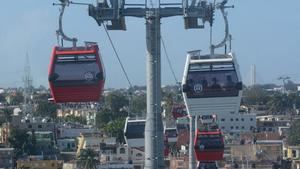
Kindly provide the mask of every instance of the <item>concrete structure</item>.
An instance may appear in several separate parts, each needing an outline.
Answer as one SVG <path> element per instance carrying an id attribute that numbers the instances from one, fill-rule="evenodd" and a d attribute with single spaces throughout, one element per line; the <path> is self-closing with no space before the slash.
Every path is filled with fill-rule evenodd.
<path id="1" fill-rule="evenodd" d="M 92 128 L 85 128 L 81 127 L 77 128 L 69 127 L 62 126 L 57 129 L 57 138 L 75 138 L 79 137 L 81 133 L 95 133 L 96 130 Z"/>
<path id="2" fill-rule="evenodd" d="M 15 162 L 14 159 L 14 149 L 12 148 L 0 148 L 0 168 L 10 169 L 14 169 Z"/>
<path id="3" fill-rule="evenodd" d="M 60 151 L 69 152 L 76 152 L 77 148 L 77 147 L 76 143 L 75 138 L 65 138 L 61 139 L 57 139 L 57 146 Z"/>
<path id="4" fill-rule="evenodd" d="M 256 117 L 257 123 L 257 130 L 260 132 L 280 132 L 280 128 L 285 128 L 289 127 L 291 123 L 291 119 L 289 116 L 283 115 L 267 115 L 263 116 L 258 116 Z"/>
<path id="5" fill-rule="evenodd" d="M 129 161 L 129 150 L 127 146 L 128 145 L 110 144 L 102 143 L 100 146 L 100 152 L 101 150 L 100 159 L 100 163 L 103 164 L 109 164 L 118 163 L 127 164 Z"/>
<path id="6" fill-rule="evenodd" d="M 47 120 L 43 119 L 38 119 L 31 117 L 27 117 L 23 118 L 19 115 L 15 116 L 12 116 L 12 121 L 11 123 L 12 127 L 17 128 L 25 129 L 30 131 L 34 130 L 35 131 L 52 131 L 54 134 L 56 129 L 56 124 L 53 122 L 47 122 Z"/>
<path id="7" fill-rule="evenodd" d="M 29 160 L 25 161 L 21 160 L 18 160 L 17 163 L 17 169 L 62 169 L 63 167 L 63 161 L 55 160 Z"/>
<path id="8" fill-rule="evenodd" d="M 51 156 L 56 154 L 57 153 L 56 144 L 54 136 L 54 133 L 51 131 L 36 131 L 38 132 L 34 132 L 35 138 L 36 138 L 36 142 L 37 152 L 42 154 L 39 155 L 47 155 Z M 33 132 L 28 132 L 29 135 L 33 134 L 31 133 Z"/>
<path id="9" fill-rule="evenodd" d="M 116 138 L 114 137 L 107 137 L 102 134 L 103 133 L 97 132 L 93 132 L 95 133 L 81 133 L 79 137 L 76 139 L 78 139 L 78 143 L 77 154 L 80 154 L 80 151 L 83 149 L 92 149 L 97 152 L 100 152 L 100 148 L 101 142 L 103 145 L 103 143 L 107 144 L 116 145 Z"/>
<path id="10" fill-rule="evenodd" d="M 252 113 L 236 113 L 232 112 L 229 114 L 225 114 L 219 113 L 217 118 L 217 122 L 219 126 L 220 129 L 225 133 L 229 133 L 231 134 L 245 132 L 253 131 L 256 127 L 256 114 Z"/>
<path id="11" fill-rule="evenodd" d="M 256 155 L 259 160 L 272 161 L 277 161 L 282 155 L 282 149 L 283 141 L 281 140 L 260 140 L 256 142 L 256 148 L 257 150 Z"/>
<path id="12" fill-rule="evenodd" d="M 98 165 L 97 168 L 100 169 L 136 169 L 138 168 L 133 168 L 135 167 L 131 164 L 100 164 L 102 165 Z"/>
<path id="13" fill-rule="evenodd" d="M 77 154 L 80 154 L 81 149 L 92 149 L 98 153 L 99 155 L 99 159 L 101 164 L 100 168 L 108 167 L 109 165 L 110 169 L 113 166 L 117 168 L 122 168 L 122 165 L 124 165 L 123 167 L 127 168 L 142 169 L 144 166 L 144 148 L 130 148 L 126 145 L 120 144 L 117 143 L 115 137 L 107 137 L 100 133 L 82 133 L 78 139 L 78 145 Z"/>

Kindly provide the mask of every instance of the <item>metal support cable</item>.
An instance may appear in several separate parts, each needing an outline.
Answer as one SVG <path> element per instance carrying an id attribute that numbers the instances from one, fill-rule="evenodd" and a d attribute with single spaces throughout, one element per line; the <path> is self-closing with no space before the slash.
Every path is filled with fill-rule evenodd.
<path id="1" fill-rule="evenodd" d="M 175 74 L 173 67 L 171 63 L 170 58 L 167 52 L 167 50 L 163 39 L 161 36 L 161 41 L 163 46 L 164 52 L 166 56 L 168 64 L 173 76 L 176 83 L 177 84 L 178 84 L 178 80 Z"/>
<path id="2" fill-rule="evenodd" d="M 106 26 L 103 26 L 109 40 L 116 56 L 123 72 L 125 76 L 127 81 L 129 84 L 130 88 L 132 88 L 132 84 L 124 67 L 117 51 L 116 50 L 115 46 L 107 30 Z"/>

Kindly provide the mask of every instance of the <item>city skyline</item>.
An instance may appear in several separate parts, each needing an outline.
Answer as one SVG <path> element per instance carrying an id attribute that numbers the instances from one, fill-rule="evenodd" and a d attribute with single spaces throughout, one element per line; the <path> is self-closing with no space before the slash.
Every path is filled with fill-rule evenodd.
<path id="1" fill-rule="evenodd" d="M 300 62 L 297 45 L 300 41 L 300 23 L 297 23 L 297 13 L 300 9 L 300 2 L 295 0 L 290 1 L 292 5 L 287 8 L 278 0 L 272 1 L 273 3 L 254 1 L 229 1 L 229 4 L 235 5 L 235 9 L 228 9 L 230 32 L 233 36 L 233 49 L 236 53 L 244 83 L 250 85 L 251 65 L 256 65 L 256 71 L 257 83 L 270 83 L 283 84 L 277 78 L 283 75 L 290 76 L 295 83 L 300 83 L 300 74 L 297 67 Z M 0 16 L 2 23 L 0 30 L 0 54 L 1 58 L 0 67 L 0 87 L 6 87 L 23 86 L 22 79 L 24 72 L 26 53 L 29 55 L 34 86 L 44 85 L 48 88 L 48 66 L 52 49 L 56 44 L 55 32 L 58 27 L 59 6 L 52 6 L 52 1 L 39 1 L 29 0 L 22 4 L 16 0 L 11 0 L 1 5 Z M 66 10 L 66 14 L 64 18 L 64 28 L 66 33 L 71 36 L 76 36 L 81 44 L 85 41 L 95 41 L 99 44 L 106 70 L 106 88 L 121 88 L 129 86 L 105 34 L 103 27 L 99 27 L 93 19 L 88 15 L 86 6 L 70 5 Z M 145 85 L 146 79 L 146 70 L 145 19 L 126 18 L 127 31 L 109 31 L 111 36 L 126 70 L 133 85 Z M 177 78 L 181 82 L 187 50 L 193 50 L 202 49 L 204 54 L 208 52 L 209 42 L 209 25 L 205 24 L 205 29 L 195 30 L 184 30 L 183 17 L 162 19 L 162 35 Z M 162 48 L 161 54 L 162 62 L 162 85 L 176 84 L 167 63 L 167 59 Z M 214 27 L 214 43 L 223 38 L 224 31 L 223 20 L 217 10 Z M 84 2 L 96 3 L 91 0 Z"/>

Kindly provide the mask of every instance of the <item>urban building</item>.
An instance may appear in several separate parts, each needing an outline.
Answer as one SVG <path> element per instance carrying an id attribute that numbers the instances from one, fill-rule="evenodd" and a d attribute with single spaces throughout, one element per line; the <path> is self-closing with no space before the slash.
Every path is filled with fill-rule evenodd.
<path id="1" fill-rule="evenodd" d="M 219 127 L 224 133 L 235 134 L 253 131 L 256 127 L 256 114 L 252 113 L 243 113 L 237 112 L 239 113 L 232 112 L 229 114 L 225 114 L 219 113 L 217 118 L 217 122 L 219 126 Z"/>
<path id="2" fill-rule="evenodd" d="M 76 142 L 75 138 L 63 138 L 61 139 L 57 139 L 57 145 L 58 149 L 62 152 L 76 152 L 77 148 Z"/>
<path id="3" fill-rule="evenodd" d="M 14 149 L 12 148 L 0 148 L 0 168 L 9 169 L 14 169 L 15 162 L 14 159 Z"/>
<path id="4" fill-rule="evenodd" d="M 63 161 L 55 160 L 18 160 L 17 163 L 17 169 L 62 169 L 63 167 Z"/>

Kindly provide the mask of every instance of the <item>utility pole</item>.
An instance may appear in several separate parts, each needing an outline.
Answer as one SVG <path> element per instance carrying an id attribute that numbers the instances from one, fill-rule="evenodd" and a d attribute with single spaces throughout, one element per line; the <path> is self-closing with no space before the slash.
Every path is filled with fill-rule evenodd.
<path id="1" fill-rule="evenodd" d="M 283 92 L 285 95 L 286 91 L 286 80 L 289 80 L 291 78 L 288 76 L 281 76 L 277 79 L 280 80 L 282 80 L 283 84 Z"/>
<path id="2" fill-rule="evenodd" d="M 163 128 L 161 114 L 161 50 L 160 21 L 162 17 L 183 16 L 184 18 L 186 29 L 197 29 L 204 28 L 204 22 L 213 22 L 214 7 L 211 3 L 209 4 L 204 0 L 184 0 L 180 3 L 164 3 L 158 2 L 158 7 L 148 7 L 148 3 L 147 0 L 140 4 L 126 4 L 124 0 L 110 0 L 108 4 L 107 0 L 98 1 L 97 6 L 89 5 L 89 15 L 95 19 L 99 26 L 108 21 L 112 24 L 105 26 L 109 30 L 126 30 L 125 19 L 126 16 L 137 17 L 146 19 L 146 35 L 147 57 L 147 113 L 145 131 L 145 169 L 165 169 L 163 150 L 164 143 L 163 142 Z M 201 24 L 198 23 L 200 19 L 203 20 Z"/>

